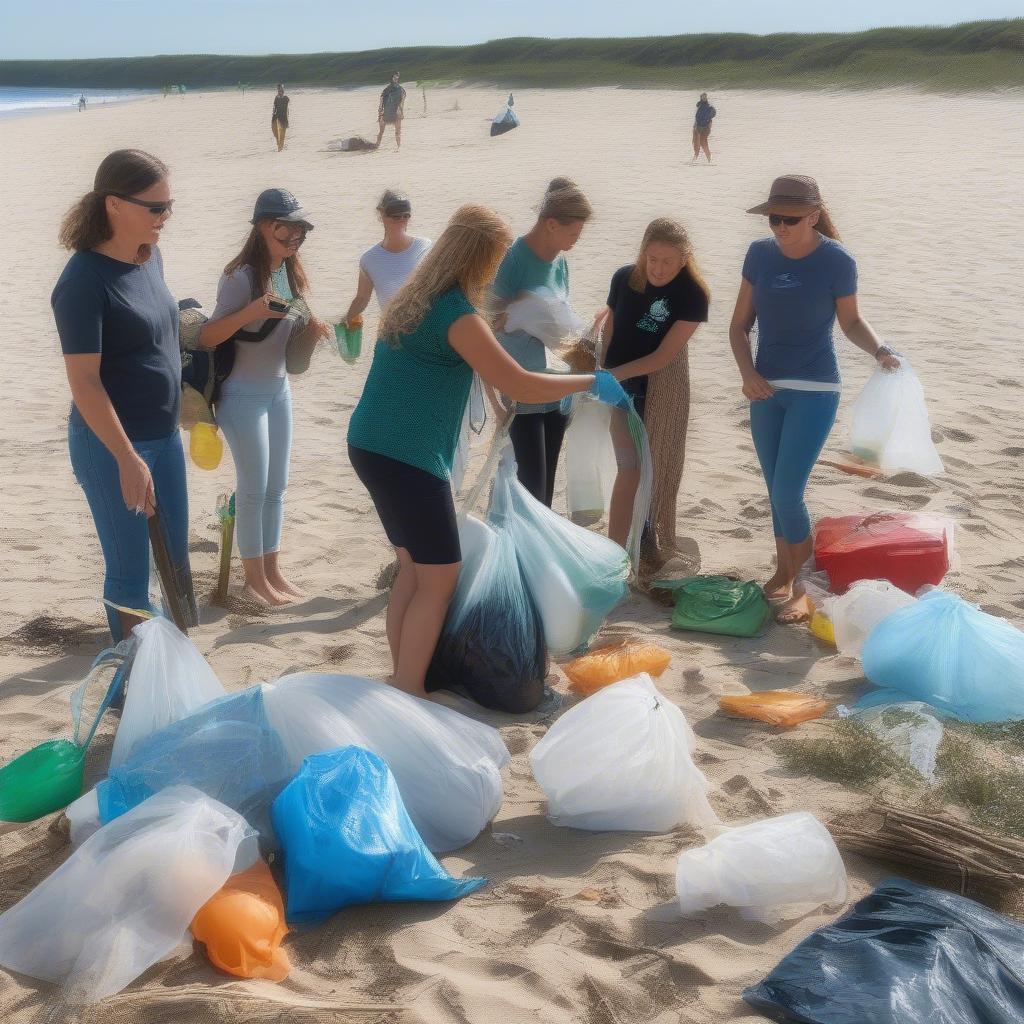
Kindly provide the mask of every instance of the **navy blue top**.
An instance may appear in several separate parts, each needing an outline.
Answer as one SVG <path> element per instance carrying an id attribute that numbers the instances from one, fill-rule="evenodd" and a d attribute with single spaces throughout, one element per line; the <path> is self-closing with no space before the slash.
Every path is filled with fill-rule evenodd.
<path id="1" fill-rule="evenodd" d="M 783 255 L 774 237 L 758 239 L 749 246 L 741 274 L 752 285 L 757 327 L 756 371 L 768 380 L 791 380 L 838 385 L 841 381 L 832 335 L 836 298 L 855 294 L 857 289 L 857 270 L 855 261 L 848 251 L 836 241 L 823 236 L 816 249 L 801 259 L 792 259 Z"/>
<path id="2" fill-rule="evenodd" d="M 155 247 L 149 260 L 141 265 L 126 263 L 91 250 L 72 254 L 52 293 L 51 302 L 64 355 L 100 354 L 100 379 L 128 438 L 134 441 L 155 440 L 169 436 L 178 428 L 181 394 L 181 364 L 178 340 L 178 306 L 164 282 L 161 254 Z"/>

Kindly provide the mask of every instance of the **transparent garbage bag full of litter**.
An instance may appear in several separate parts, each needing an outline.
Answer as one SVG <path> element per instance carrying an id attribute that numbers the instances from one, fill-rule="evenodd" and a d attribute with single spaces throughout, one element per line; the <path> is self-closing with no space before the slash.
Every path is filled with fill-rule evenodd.
<path id="1" fill-rule="evenodd" d="M 891 613 L 914 603 L 915 598 L 886 580 L 863 580 L 855 582 L 845 594 L 828 598 L 825 604 L 825 614 L 832 623 L 837 649 L 841 654 L 859 659 L 868 636 L 875 627 Z"/>
<path id="2" fill-rule="evenodd" d="M 556 348 L 582 331 L 584 322 L 572 309 L 567 298 L 558 295 L 551 289 L 543 287 L 524 292 L 507 306 L 505 323 L 502 329 L 508 333 L 523 332 L 540 341 L 548 348 Z"/>

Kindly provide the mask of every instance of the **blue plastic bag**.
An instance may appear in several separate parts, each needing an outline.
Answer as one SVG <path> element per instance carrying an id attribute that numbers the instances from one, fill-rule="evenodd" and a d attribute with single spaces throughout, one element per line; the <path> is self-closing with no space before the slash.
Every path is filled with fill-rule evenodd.
<path id="1" fill-rule="evenodd" d="M 1024 980 L 1020 966 L 1024 959 L 1024 927 L 968 898 L 898 878 L 889 878 L 842 918 L 806 937 L 762 982 L 743 991 L 743 1000 L 774 1021 L 825 1024 L 1016 1024 L 1024 1019 Z"/>
<path id="2" fill-rule="evenodd" d="M 291 922 L 320 921 L 345 907 L 376 902 L 441 901 L 457 899 L 483 886 L 487 879 L 475 877 L 458 880 L 451 877 L 428 850 L 406 812 L 393 775 L 384 760 L 363 748 L 349 746 L 305 758 L 299 773 L 278 796 L 272 807 L 273 823 L 284 852 L 287 899 L 286 918 Z"/>
<path id="3" fill-rule="evenodd" d="M 139 741 L 126 760 L 96 787 L 101 822 L 107 823 L 161 790 L 173 785 L 190 785 L 241 814 L 269 845 L 274 845 L 269 815 L 270 805 L 292 775 L 280 737 L 267 722 L 261 687 L 257 686 L 210 701 L 192 714 L 161 729 Z"/>
<path id="4" fill-rule="evenodd" d="M 885 617 L 868 635 L 861 655 L 865 675 L 874 685 L 887 688 L 867 694 L 857 705 L 857 709 L 912 700 L 923 701 L 956 718 L 977 723 L 1024 719 L 1024 633 L 1004 620 L 988 614 L 954 594 L 937 590 L 924 594 L 918 601 Z"/>

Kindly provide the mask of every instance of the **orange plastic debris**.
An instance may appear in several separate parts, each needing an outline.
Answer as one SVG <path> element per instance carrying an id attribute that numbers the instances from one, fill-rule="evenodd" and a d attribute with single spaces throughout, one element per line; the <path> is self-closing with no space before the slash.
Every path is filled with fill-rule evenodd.
<path id="1" fill-rule="evenodd" d="M 600 648 L 565 664 L 563 669 L 575 691 L 587 695 L 613 683 L 646 672 L 653 676 L 658 676 L 664 672 L 671 660 L 670 653 L 657 645 L 637 642 L 624 642 Z"/>
<path id="2" fill-rule="evenodd" d="M 251 868 L 230 877 L 224 885 L 195 915 L 191 928 L 194 937 L 205 945 L 207 956 L 215 967 L 230 974 L 244 978 L 262 978 L 277 982 L 286 978 L 290 970 L 290 962 L 280 943 L 287 932 L 282 896 L 267 864 L 259 859 Z"/>
<path id="3" fill-rule="evenodd" d="M 829 709 L 829 704 L 821 699 L 787 690 L 772 690 L 743 695 L 721 696 L 719 702 L 720 709 L 731 715 L 758 720 L 780 727 L 791 727 L 806 721 L 822 717 Z"/>

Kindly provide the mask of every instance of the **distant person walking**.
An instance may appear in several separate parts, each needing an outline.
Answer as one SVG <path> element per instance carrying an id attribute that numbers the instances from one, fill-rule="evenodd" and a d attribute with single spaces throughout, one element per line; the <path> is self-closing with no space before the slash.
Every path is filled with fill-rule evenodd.
<path id="1" fill-rule="evenodd" d="M 288 127 L 288 116 L 289 98 L 285 93 L 283 84 L 277 84 L 277 93 L 273 100 L 272 129 L 279 152 L 283 150 L 285 142 L 285 138 Z"/>
<path id="2" fill-rule="evenodd" d="M 83 92 L 80 96 L 77 103 L 79 112 L 85 111 L 87 104 L 86 98 Z"/>
<path id="3" fill-rule="evenodd" d="M 713 120 L 717 112 L 708 99 L 707 93 L 702 93 L 697 104 L 692 138 L 693 150 L 693 157 L 690 163 L 697 163 L 701 149 L 705 154 L 710 164 L 712 159 L 709 147 L 709 137 Z"/>
<path id="4" fill-rule="evenodd" d="M 390 82 L 381 93 L 378 111 L 378 120 L 379 130 L 376 145 L 380 145 L 387 125 L 393 125 L 395 130 L 396 146 L 400 149 L 401 141 L 401 123 L 404 116 L 404 104 L 406 97 L 406 90 L 399 84 L 400 74 L 397 70 L 392 73 Z"/>

